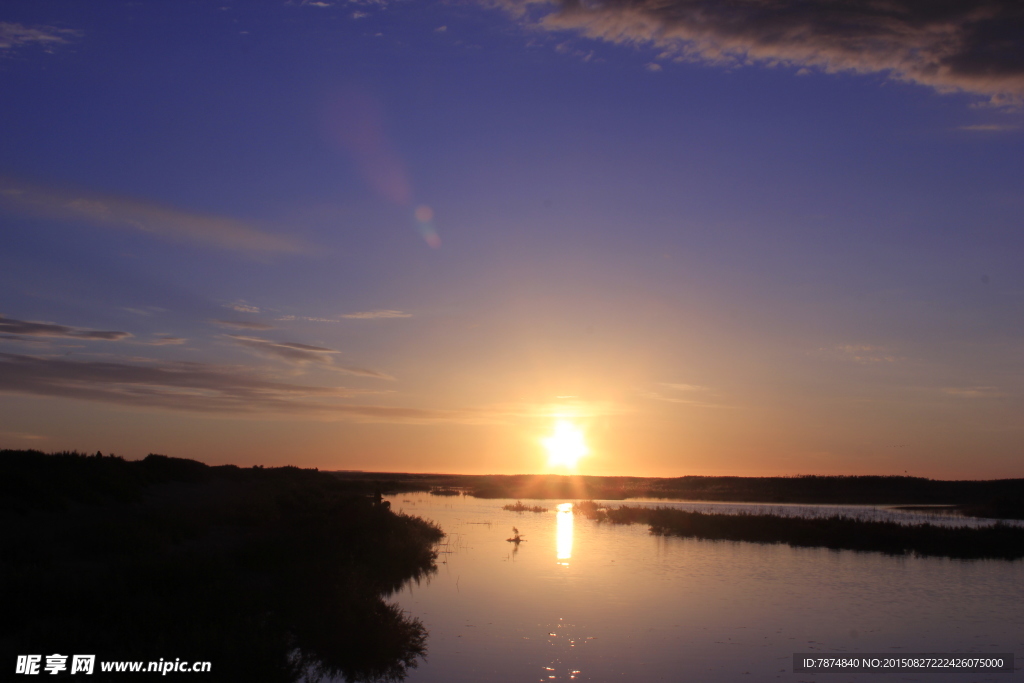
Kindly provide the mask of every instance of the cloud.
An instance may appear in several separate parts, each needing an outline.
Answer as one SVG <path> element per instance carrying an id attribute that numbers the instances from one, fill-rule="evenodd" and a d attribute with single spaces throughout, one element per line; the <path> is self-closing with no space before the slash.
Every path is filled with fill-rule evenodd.
<path id="1" fill-rule="evenodd" d="M 374 378 L 392 380 L 392 376 L 366 368 L 339 365 L 335 363 L 331 356 L 340 352 L 331 349 L 294 342 L 277 342 L 256 337 L 228 334 L 227 337 L 237 344 L 252 350 L 262 355 L 300 365 L 305 365 L 310 363 L 328 366 L 335 370 L 349 374 Z"/>
<path id="2" fill-rule="evenodd" d="M 975 125 L 970 125 L 960 126 L 958 130 L 977 132 L 1000 132 L 1017 130 L 1020 126 L 1007 124 L 977 124 Z"/>
<path id="3" fill-rule="evenodd" d="M 844 360 L 856 362 L 861 364 L 892 363 L 897 361 L 897 358 L 887 353 L 883 347 L 861 344 L 848 344 L 836 346 L 832 350 L 833 354 Z M 827 353 L 829 349 L 818 349 Z"/>
<path id="4" fill-rule="evenodd" d="M 286 315 L 276 319 L 279 321 L 292 321 L 315 322 L 323 322 L 336 323 L 340 321 L 334 319 L 318 317 L 298 316 L 292 315 Z"/>
<path id="5" fill-rule="evenodd" d="M 329 354 L 335 354 L 339 351 L 325 348 L 292 342 L 276 342 L 256 337 L 229 334 L 225 336 L 237 344 L 257 351 L 264 355 L 274 357 L 301 364 L 309 363 L 330 364 L 331 360 Z"/>
<path id="6" fill-rule="evenodd" d="M 374 310 L 372 311 L 359 312 L 341 315 L 342 318 L 349 319 L 378 319 L 401 318 L 407 318 L 412 317 L 412 314 L 396 310 Z"/>
<path id="7" fill-rule="evenodd" d="M 193 363 L 150 363 L 139 365 L 118 362 L 84 361 L 0 353 L 0 392 L 16 394 L 95 401 L 132 407 L 143 407 L 198 412 L 205 414 L 289 414 L 321 419 L 343 419 L 366 422 L 432 423 L 441 422 L 472 423 L 493 422 L 495 418 L 486 411 L 430 409 L 330 403 L 339 399 L 350 398 L 357 393 L 343 388 L 307 386 L 268 380 L 250 371 Z"/>
<path id="8" fill-rule="evenodd" d="M 704 386 L 680 383 L 667 383 L 663 382 L 659 385 L 671 391 L 667 394 L 657 391 L 644 391 L 640 394 L 645 398 L 672 403 L 683 404 L 696 407 L 717 408 L 727 408 L 731 406 L 707 400 L 714 397 L 714 394 L 709 394 L 709 388 Z"/>
<path id="9" fill-rule="evenodd" d="M 226 307 L 237 312 L 252 313 L 260 313 L 261 309 L 255 306 L 250 305 L 244 301 L 240 301 L 223 305 Z"/>
<path id="10" fill-rule="evenodd" d="M 678 391 L 689 392 L 702 391 L 706 391 L 708 387 L 697 385 L 677 383 L 662 383 L 662 386 Z"/>
<path id="11" fill-rule="evenodd" d="M 999 391 L 996 387 L 988 386 L 976 386 L 974 387 L 961 387 L 963 388 L 950 387 L 942 388 L 942 392 L 955 397 L 971 399 L 976 398 L 997 398 L 1006 396 L 1006 394 Z"/>
<path id="12" fill-rule="evenodd" d="M 133 336 L 129 333 L 120 331 L 104 331 L 73 327 L 51 323 L 30 321 L 23 321 L 10 318 L 0 314 L 0 333 L 14 336 L 37 337 L 58 337 L 93 340 L 116 341 Z"/>
<path id="13" fill-rule="evenodd" d="M 98 194 L 82 191 L 39 186 L 8 178 L 0 178 L 0 206 L 18 213 L 45 218 L 81 222 L 97 226 L 134 229 L 168 238 L 236 251 L 271 253 L 296 253 L 305 251 L 306 247 L 294 238 L 272 234 L 245 222 L 230 217 L 193 213 L 140 199 Z"/>
<path id="14" fill-rule="evenodd" d="M 758 64 L 820 69 L 826 72 L 881 73 L 898 80 L 920 84 L 944 92 L 961 91 L 989 97 L 995 104 L 1019 102 L 1024 94 L 1024 4 L 1017 0 L 775 0 L 605 0 L 597 3 L 578 0 L 480 0 L 488 4 L 498 4 L 523 21 L 548 31 L 569 31 L 612 43 L 654 46 L 664 58 L 729 66 Z"/>
<path id="15" fill-rule="evenodd" d="M 188 340 L 187 339 L 165 334 L 163 335 L 157 335 L 153 341 L 148 342 L 149 345 L 159 346 L 172 345 L 179 345 L 183 344 Z"/>
<path id="16" fill-rule="evenodd" d="M 44 440 L 48 438 L 45 436 L 22 432 L 0 431 L 0 437 L 5 437 L 26 440 Z"/>
<path id="17" fill-rule="evenodd" d="M 122 309 L 137 315 L 150 316 L 154 313 L 164 312 L 167 310 L 160 307 L 152 306 L 146 306 L 141 308 L 126 307 L 122 307 Z"/>
<path id="18" fill-rule="evenodd" d="M 67 29 L 62 29 L 49 26 L 39 26 L 31 27 L 16 23 L 0 22 L 0 51 L 8 51 L 27 46 L 40 46 L 47 49 L 57 45 L 67 43 L 69 38 L 81 35 L 78 31 Z"/>
<path id="19" fill-rule="evenodd" d="M 267 330 L 274 329 L 274 326 L 265 323 L 253 321 L 241 321 L 218 319 L 216 319 L 209 321 L 218 325 L 240 329 L 259 330 Z"/>

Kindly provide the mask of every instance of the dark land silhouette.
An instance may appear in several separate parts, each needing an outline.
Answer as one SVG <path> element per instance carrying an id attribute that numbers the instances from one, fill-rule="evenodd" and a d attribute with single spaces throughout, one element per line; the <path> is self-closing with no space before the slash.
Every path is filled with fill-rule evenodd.
<path id="1" fill-rule="evenodd" d="M 4 599 L 0 638 L 9 663 L 19 654 L 96 654 L 98 660 L 184 660 L 212 662 L 209 680 L 277 682 L 331 675 L 348 681 L 399 680 L 426 653 L 426 627 L 385 600 L 409 580 L 417 581 L 436 570 L 435 544 L 444 536 L 439 527 L 417 518 L 396 514 L 373 499 L 373 482 L 345 481 L 326 473 L 289 467 L 243 469 L 233 466 L 209 467 L 197 461 L 153 455 L 137 462 L 109 456 L 0 450 L 0 562 Z M 132 675 L 120 673 L 110 677 L 128 681 Z M 98 667 L 92 679 L 105 680 Z"/>
<path id="2" fill-rule="evenodd" d="M 893 522 L 865 521 L 839 516 L 814 519 L 760 514 L 724 514 L 693 512 L 664 507 L 602 506 L 592 501 L 584 501 L 573 506 L 574 512 L 595 520 L 615 524 L 647 524 L 655 534 L 715 540 L 745 541 L 763 543 L 783 543 L 796 547 L 821 547 L 838 550 L 872 551 L 895 555 L 935 556 L 962 559 L 1000 559 L 1013 560 L 1024 558 L 1024 528 L 1001 524 L 978 528 L 959 527 L 953 528 L 927 524 L 905 525 Z"/>
<path id="3" fill-rule="evenodd" d="M 649 498 L 733 502 L 946 506 L 971 516 L 1024 520 L 1024 479 L 946 481 L 906 476 L 856 476 L 718 477 L 692 476 L 665 478 L 539 475 L 464 475 L 350 472 L 333 473 L 346 482 L 372 482 L 390 492 L 443 490 L 458 491 L 480 498 L 610 500 Z"/>

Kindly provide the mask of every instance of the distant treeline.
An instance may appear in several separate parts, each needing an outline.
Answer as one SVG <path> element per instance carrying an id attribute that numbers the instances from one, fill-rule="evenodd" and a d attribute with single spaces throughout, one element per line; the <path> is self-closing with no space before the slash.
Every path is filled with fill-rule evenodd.
<path id="1" fill-rule="evenodd" d="M 1024 528 L 998 524 L 990 527 L 972 528 L 965 527 L 953 528 L 926 524 L 904 525 L 893 522 L 862 521 L 839 516 L 814 519 L 757 514 L 713 514 L 685 511 L 664 507 L 652 508 L 634 506 L 602 507 L 591 500 L 574 505 L 574 513 L 615 524 L 646 524 L 656 534 L 706 539 L 788 544 L 797 547 L 821 547 L 839 550 L 872 551 L 895 555 L 935 556 L 962 559 L 1000 559 L 1013 560 L 1024 558 Z"/>
<path id="2" fill-rule="evenodd" d="M 373 482 L 346 482 L 326 473 L 295 468 L 209 467 L 196 461 L 152 455 L 139 462 L 95 454 L 0 451 L 0 566 L 4 596 L 0 635 L 4 659 L 13 663 L 16 654 L 95 654 L 99 660 L 184 660 L 212 662 L 210 680 L 283 682 L 334 676 L 349 680 L 399 680 L 426 650 L 425 626 L 384 599 L 410 580 L 418 580 L 436 570 L 434 544 L 444 536 L 439 528 L 418 518 L 395 514 L 373 500 Z"/>
<path id="3" fill-rule="evenodd" d="M 616 500 L 641 497 L 692 500 L 775 503 L 909 505 L 954 505 L 965 513 L 985 517 L 1024 519 L 1024 479 L 946 481 L 904 476 L 804 476 L 782 477 L 710 477 L 694 476 L 662 478 L 534 475 L 464 475 L 337 472 L 336 476 L 350 482 L 376 482 L 393 492 L 442 488 L 462 491 L 479 498 L 541 499 L 562 498 Z"/>

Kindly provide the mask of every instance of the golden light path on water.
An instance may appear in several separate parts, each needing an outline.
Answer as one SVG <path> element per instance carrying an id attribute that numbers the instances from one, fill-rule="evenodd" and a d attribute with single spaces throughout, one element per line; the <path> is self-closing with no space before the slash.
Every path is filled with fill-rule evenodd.
<path id="1" fill-rule="evenodd" d="M 573 548 L 574 516 L 572 511 L 573 503 L 561 503 L 556 506 L 557 511 L 556 520 L 556 552 L 558 563 L 567 567 L 571 558 Z"/>
<path id="2" fill-rule="evenodd" d="M 1024 562 L 972 562 L 764 544 L 654 536 L 645 525 L 616 525 L 573 517 L 570 500 L 534 501 L 547 512 L 515 512 L 503 508 L 516 500 L 406 493 L 390 497 L 392 509 L 437 521 L 448 535 L 439 550 L 437 572 L 426 581 L 408 584 L 394 599 L 397 605 L 428 628 L 428 656 L 408 673 L 407 683 L 520 683 L 524 681 L 683 681 L 690 683 L 746 683 L 792 679 L 793 652 L 884 652 L 894 648 L 907 652 L 1019 652 L 1024 650 L 1024 613 L 1019 608 L 1024 582 Z M 963 673 L 928 673 L 928 683 L 962 683 Z M 872 674 L 872 683 L 901 683 L 901 674 Z M 736 514 L 748 509 L 740 504 L 700 504 Z M 520 544 L 507 542 L 513 526 L 524 536 Z M 971 680 L 999 682 L 996 675 Z M 659 505 L 695 506 L 658 500 Z M 871 514 L 898 514 L 871 508 Z"/>

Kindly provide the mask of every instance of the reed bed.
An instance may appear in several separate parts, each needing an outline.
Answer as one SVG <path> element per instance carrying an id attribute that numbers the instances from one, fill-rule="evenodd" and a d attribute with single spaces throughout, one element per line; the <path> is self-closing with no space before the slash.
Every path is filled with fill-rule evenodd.
<path id="1" fill-rule="evenodd" d="M 503 506 L 504 510 L 522 513 L 523 512 L 545 513 L 550 509 L 542 506 L 530 506 L 526 505 L 521 501 L 517 500 L 515 504 L 508 504 Z"/>
<path id="2" fill-rule="evenodd" d="M 893 522 L 856 520 L 839 515 L 829 517 L 807 518 L 760 514 L 720 514 L 686 511 L 663 507 L 620 506 L 615 508 L 601 506 L 591 500 L 574 505 L 574 512 L 595 520 L 615 524 L 648 524 L 652 533 L 669 536 L 765 543 L 784 543 L 794 547 L 822 547 L 831 549 L 879 552 L 892 555 L 909 555 L 963 559 L 994 559 L 1015 560 L 1024 558 L 1024 529 L 1001 524 L 979 528 L 937 526 L 930 524 L 905 525 Z"/>

